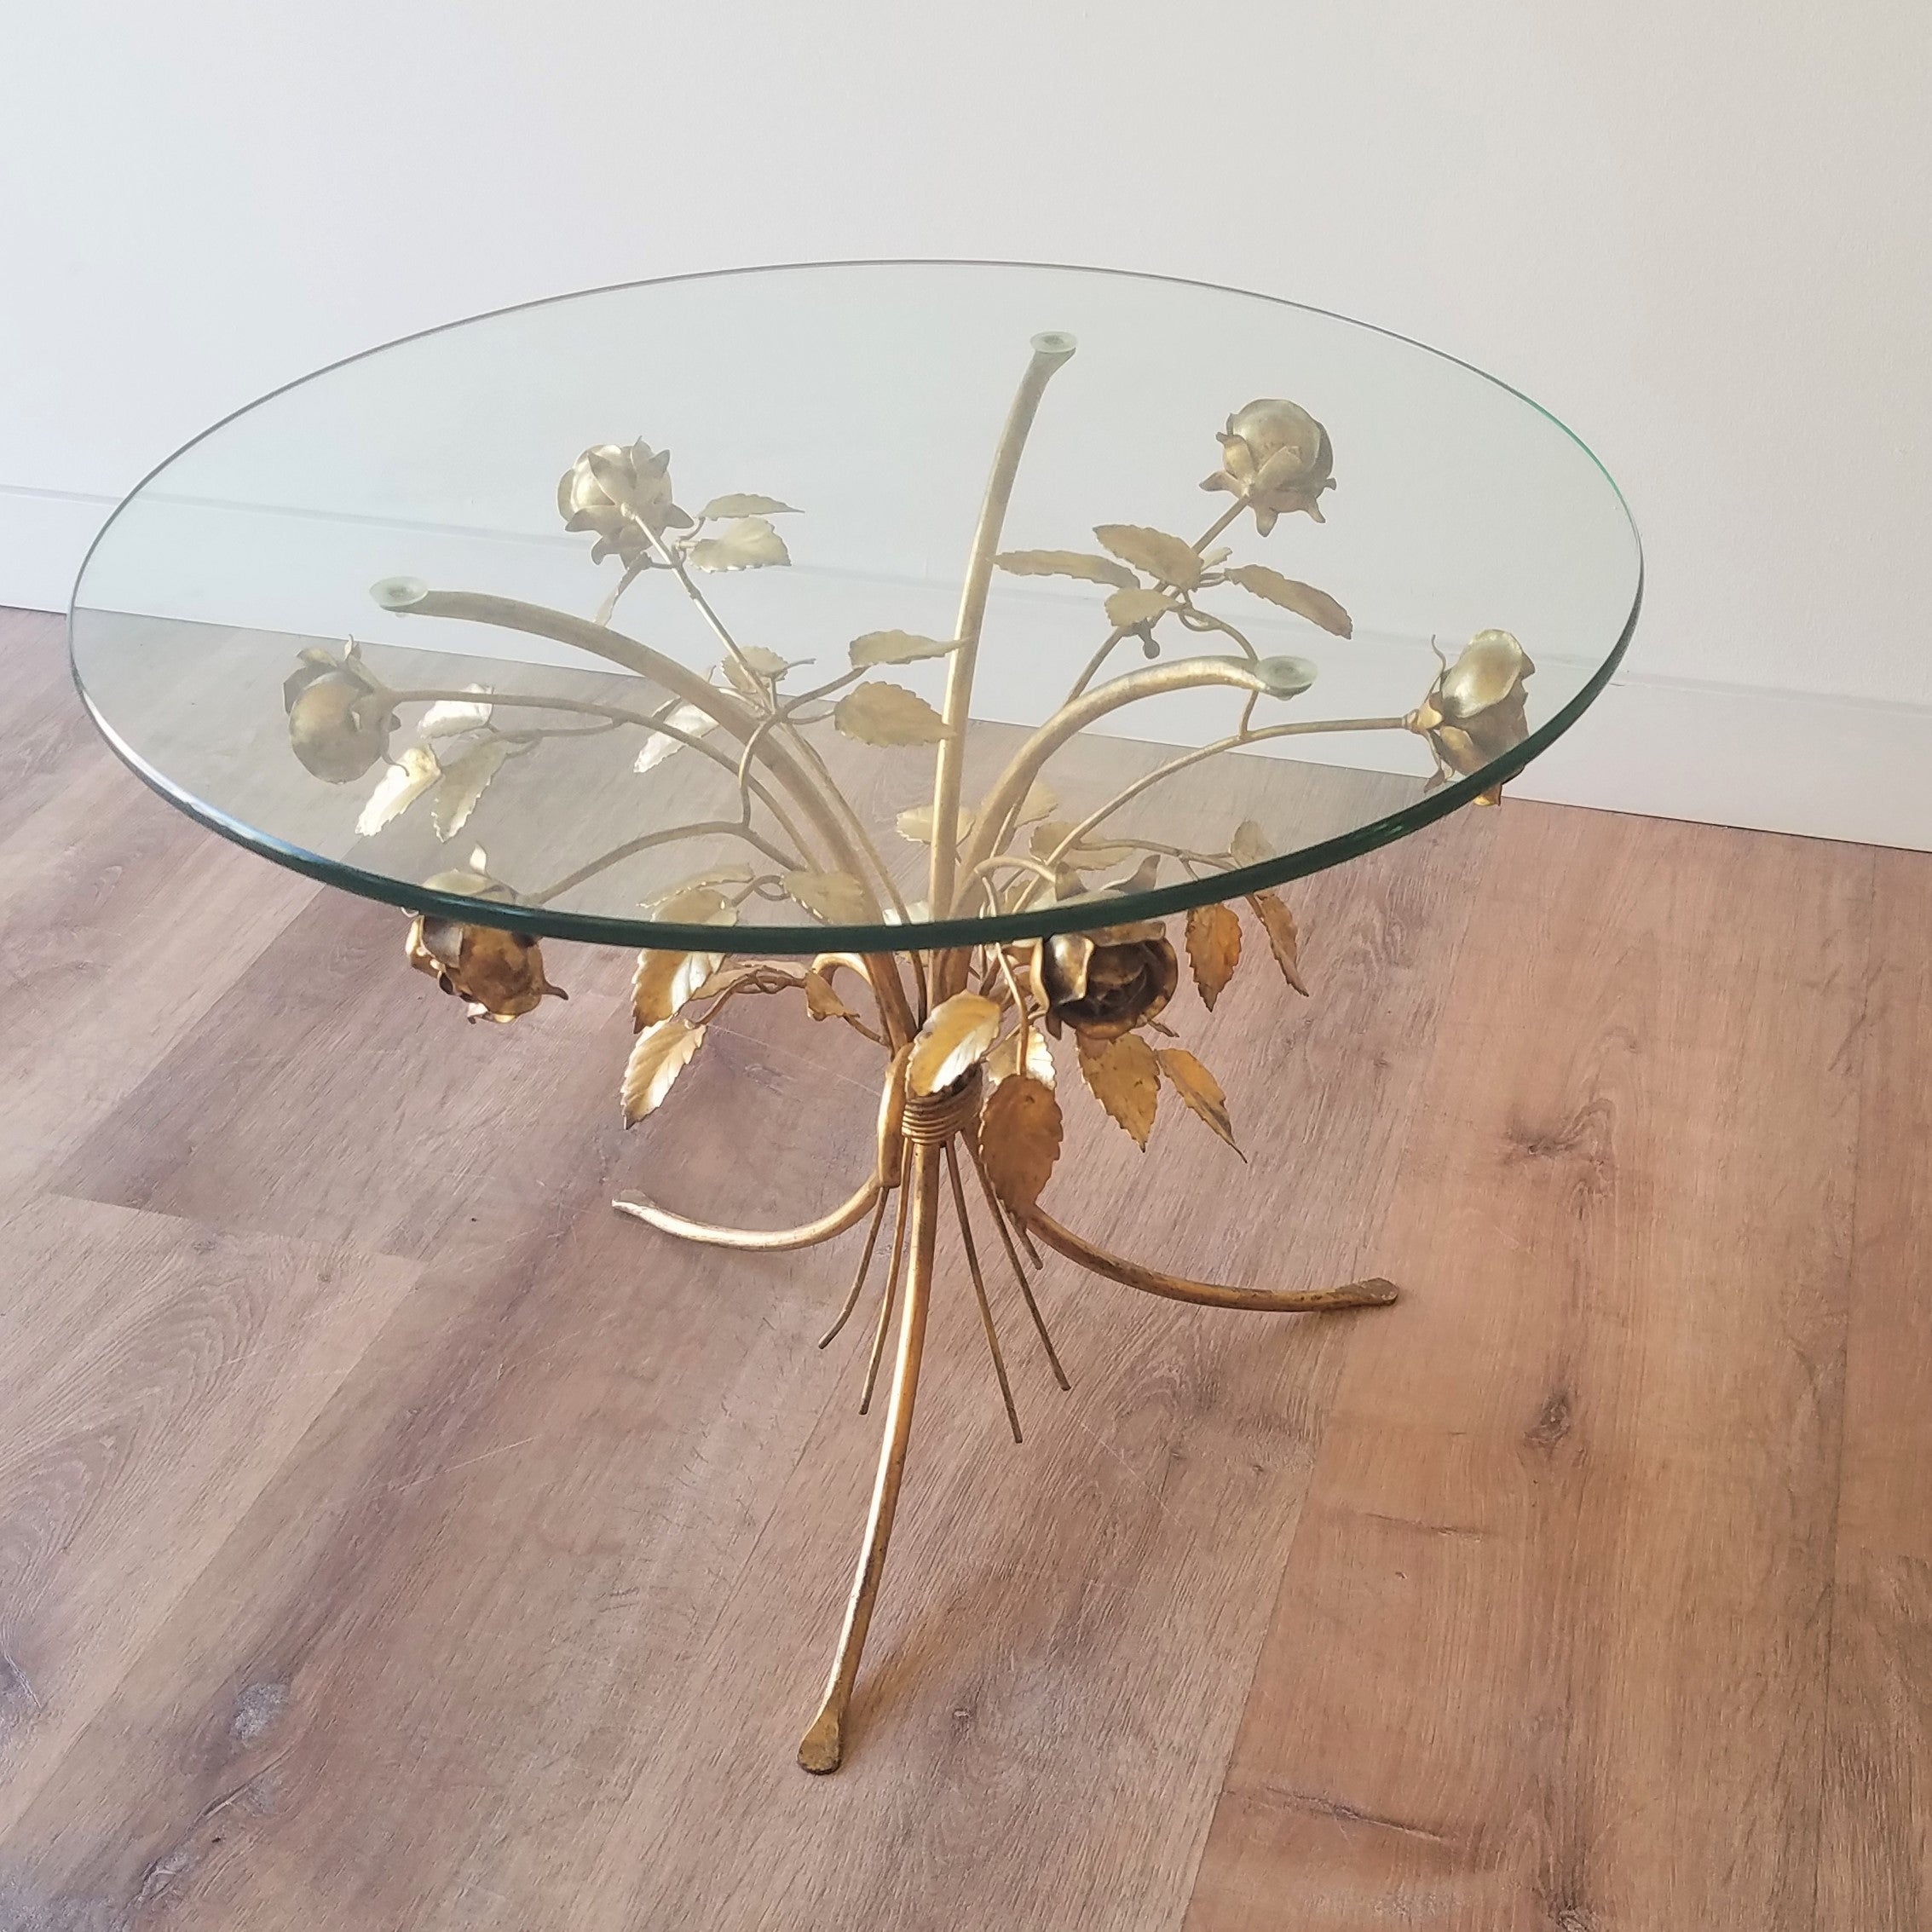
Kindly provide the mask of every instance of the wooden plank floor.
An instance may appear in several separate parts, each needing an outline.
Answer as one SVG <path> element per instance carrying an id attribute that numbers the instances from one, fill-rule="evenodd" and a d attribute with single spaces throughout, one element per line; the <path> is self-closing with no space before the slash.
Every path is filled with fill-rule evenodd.
<path id="1" fill-rule="evenodd" d="M 1252 973 L 1186 1031 L 1225 1080 L 1254 1162 L 1245 1171 L 1191 1122 L 1162 1120 L 1149 1160 L 1081 1105 L 1053 1198 L 1064 1217 L 1157 1262 L 1292 1283 L 1386 1272 L 1409 1289 L 1395 1310 L 1277 1320 L 1156 1304 L 1050 1264 L 1043 1292 L 1077 1386 L 1062 1397 L 1013 1338 L 1028 1443 L 1008 1442 L 955 1264 L 943 1279 L 908 1491 L 843 1773 L 810 1780 L 791 1765 L 847 1585 L 874 1435 L 854 1413 L 855 1350 L 810 1346 L 847 1279 L 849 1246 L 776 1260 L 697 1254 L 607 1211 L 620 1185 L 763 1220 L 827 1202 L 866 1157 L 874 1072 L 836 1041 L 754 1014 L 718 1037 L 661 1116 L 628 1137 L 614 1123 L 628 962 L 558 946 L 550 965 L 574 997 L 509 1029 L 471 1028 L 400 962 L 400 920 L 228 849 L 147 795 L 93 739 L 68 690 L 53 619 L 0 616 L 0 1932 L 601 1932 L 807 1927 L 1627 1932 L 1922 1932 L 1932 1916 L 1932 1319 L 1916 1233 L 1932 1202 L 1932 859 L 1520 804 L 1462 818 L 1296 889 L 1316 998 L 1293 1003 Z"/>

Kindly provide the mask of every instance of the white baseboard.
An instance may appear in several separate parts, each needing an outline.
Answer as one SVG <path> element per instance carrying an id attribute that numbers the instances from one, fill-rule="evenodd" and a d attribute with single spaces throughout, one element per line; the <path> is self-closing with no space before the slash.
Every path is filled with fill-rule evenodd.
<path id="1" fill-rule="evenodd" d="M 0 606 L 65 612 L 86 550 L 116 504 L 113 497 L 33 489 L 0 484 Z"/>
<path id="2" fill-rule="evenodd" d="M 1511 787 L 1514 795 L 1583 806 L 1867 844 L 1932 851 L 1932 707 L 1710 683 L 1646 672 L 1644 631 L 1639 630 L 1636 666 L 1606 690 L 1578 725 Z M 113 504 L 109 498 L 0 486 L 0 605 L 63 611 L 84 552 Z M 1653 609 L 1647 620 L 1654 632 L 1669 620 Z"/>
<path id="3" fill-rule="evenodd" d="M 1721 685 L 1637 673 L 1614 682 L 1568 735 L 1534 763 L 1511 787 L 1516 795 L 1596 808 L 1872 845 L 1932 851 L 1932 707 Z"/>

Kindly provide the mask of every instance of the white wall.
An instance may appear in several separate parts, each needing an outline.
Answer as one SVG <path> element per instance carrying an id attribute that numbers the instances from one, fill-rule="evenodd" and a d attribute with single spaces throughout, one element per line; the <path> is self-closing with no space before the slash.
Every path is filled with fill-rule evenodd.
<path id="1" fill-rule="evenodd" d="M 0 0 L 0 602 L 60 605 L 98 520 L 146 468 L 216 415 L 323 360 L 457 314 L 580 285 L 759 260 L 889 254 L 1022 256 L 1141 267 L 1249 285 L 1358 314 L 1434 343 L 1524 387 L 1590 440 L 1625 487 L 1647 541 L 1651 590 L 1627 680 L 1524 789 L 1611 805 L 1931 846 L 1932 355 L 1932 9 L 1922 0 L 1869 0 L 1835 10 L 1792 0 L 1464 0 L 1454 8 L 1369 0 L 1074 5 L 1073 0 L 683 4 L 338 0 L 303 9 L 270 0 Z"/>

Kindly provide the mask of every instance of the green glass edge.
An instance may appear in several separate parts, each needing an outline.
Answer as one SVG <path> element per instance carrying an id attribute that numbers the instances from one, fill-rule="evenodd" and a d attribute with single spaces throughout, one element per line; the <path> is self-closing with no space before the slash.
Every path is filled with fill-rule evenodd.
<path id="1" fill-rule="evenodd" d="M 106 719 L 87 689 L 74 654 L 74 622 L 89 566 L 118 519 L 153 482 L 189 451 L 280 395 L 389 349 L 498 317 L 631 289 L 735 277 L 843 268 L 949 267 L 1043 269 L 1192 287 L 1296 309 L 1387 337 L 1470 372 L 1534 411 L 1582 451 L 1612 493 L 1630 533 L 1637 568 L 1633 599 L 1613 648 L 1577 694 L 1520 744 L 1479 770 L 1362 827 L 1262 864 L 1139 893 L 1012 914 L 904 925 L 724 927 L 637 920 L 491 901 L 489 924 L 539 937 L 632 948 L 729 950 L 742 955 L 799 956 L 826 951 L 883 952 L 925 951 L 1041 937 L 1070 928 L 1069 911 L 1091 925 L 1097 911 L 1110 920 L 1165 916 L 1287 883 L 1374 851 L 1463 808 L 1485 790 L 1515 776 L 1572 727 L 1606 686 L 1625 655 L 1642 608 L 1645 574 L 1641 534 L 1622 491 L 1595 452 L 1554 413 L 1514 386 L 1457 356 L 1381 326 L 1311 305 L 1197 279 L 1076 264 L 950 257 L 885 257 L 763 264 L 612 283 L 504 306 L 402 336 L 330 363 L 266 393 L 217 420 L 150 469 L 107 516 L 82 560 L 67 611 L 70 672 L 84 706 L 114 753 L 146 784 L 188 816 L 237 845 L 319 882 L 406 910 L 473 917 L 476 899 L 419 887 L 309 851 L 237 820 L 186 792 L 141 758 Z"/>

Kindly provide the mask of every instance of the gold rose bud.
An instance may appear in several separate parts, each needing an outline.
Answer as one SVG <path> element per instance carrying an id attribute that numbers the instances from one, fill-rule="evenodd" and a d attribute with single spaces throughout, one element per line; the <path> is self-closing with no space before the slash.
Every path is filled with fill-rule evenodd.
<path id="1" fill-rule="evenodd" d="M 546 994 L 567 1000 L 568 994 L 546 981 L 539 943 L 528 935 L 499 928 L 473 925 L 441 915 L 416 915 L 406 942 L 410 965 L 434 977 L 443 991 L 465 1000 L 470 1019 L 486 1018 L 505 1023 L 534 1009 Z"/>
<path id="2" fill-rule="evenodd" d="M 388 695 L 363 672 L 353 652 L 339 660 L 319 648 L 303 652 L 296 671 L 285 681 L 284 692 L 291 748 L 305 769 L 329 782 L 345 783 L 360 778 L 388 755 L 389 735 L 400 722 L 391 712 Z"/>
<path id="3" fill-rule="evenodd" d="M 1263 399 L 1252 401 L 1230 418 L 1221 438 L 1222 466 L 1200 485 L 1207 491 L 1226 490 L 1241 499 L 1254 510 L 1258 534 L 1267 535 L 1280 515 L 1305 510 L 1315 522 L 1325 521 L 1319 505 L 1320 494 L 1334 487 L 1332 448 L 1326 429 L 1299 406 L 1283 399 Z"/>
<path id="4" fill-rule="evenodd" d="M 1112 1040 L 1157 1017 L 1174 994 L 1179 982 L 1179 959 L 1157 921 L 1143 921 L 1081 933 L 1059 934 L 1029 943 L 1024 961 L 1035 1001 L 1045 1015 L 1047 1027 L 1057 1038 L 1065 1024 L 1087 1039 Z"/>
<path id="5" fill-rule="evenodd" d="M 1524 682 L 1537 668 L 1517 639 L 1508 632 L 1493 629 L 1478 632 L 1438 677 L 1424 702 L 1404 720 L 1408 729 L 1426 737 L 1439 765 L 1431 789 L 1456 776 L 1473 776 L 1523 741 L 1528 735 Z M 1493 805 L 1500 801 L 1501 782 L 1479 794 L 1477 802 Z"/>
<path id="6" fill-rule="evenodd" d="M 667 530 L 691 528 L 695 520 L 672 501 L 668 450 L 655 451 L 641 440 L 629 447 L 605 444 L 586 450 L 559 480 L 558 506 L 568 530 L 597 532 L 591 558 L 597 563 L 615 554 L 630 568 L 649 557 L 652 538 Z"/>

